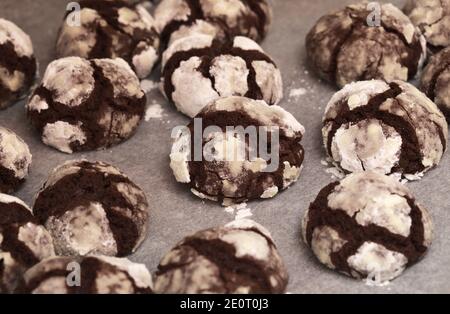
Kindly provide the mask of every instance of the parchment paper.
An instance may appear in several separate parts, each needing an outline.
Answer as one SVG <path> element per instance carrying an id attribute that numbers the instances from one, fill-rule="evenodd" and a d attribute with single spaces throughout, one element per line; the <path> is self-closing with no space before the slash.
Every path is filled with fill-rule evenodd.
<path id="1" fill-rule="evenodd" d="M 304 39 L 308 31 L 319 17 L 329 11 L 339 8 L 353 1 L 315 0 L 274 0 L 274 22 L 262 47 L 274 58 L 283 73 L 285 97 L 281 105 L 295 116 L 306 128 L 307 132 L 303 142 L 306 152 L 305 167 L 298 183 L 272 200 L 249 203 L 254 219 L 268 228 L 272 234 L 289 270 L 290 278 L 288 292 L 297 293 L 427 293 L 450 292 L 450 183 L 450 160 L 447 154 L 438 168 L 428 173 L 421 181 L 408 184 L 420 202 L 430 209 L 435 223 L 435 239 L 430 251 L 424 259 L 385 287 L 373 287 L 328 270 L 317 262 L 311 253 L 300 240 L 300 222 L 307 207 L 314 199 L 321 188 L 332 181 L 321 162 L 325 156 L 320 134 L 323 109 L 336 88 L 318 80 L 308 68 L 305 53 Z M 160 103 L 164 110 L 163 117 L 143 122 L 135 136 L 123 144 L 108 150 L 83 154 L 66 155 L 44 145 L 27 122 L 23 101 L 6 110 L 0 112 L 0 124 L 17 132 L 30 146 L 33 156 L 31 173 L 25 185 L 16 195 L 31 205 L 34 195 L 46 178 L 50 170 L 66 160 L 84 158 L 109 162 L 119 167 L 144 189 L 150 204 L 151 218 L 148 237 L 135 255 L 131 256 L 132 261 L 144 263 L 153 271 L 164 254 L 183 237 L 202 229 L 226 223 L 235 218 L 217 203 L 203 202 L 192 195 L 187 187 L 177 183 L 171 173 L 168 156 L 171 145 L 171 131 L 174 126 L 187 124 L 189 120 L 167 103 L 157 89 L 148 94 L 149 104 Z M 48 63 L 54 58 L 54 45 L 58 29 L 65 11 L 67 0 L 0 0 L 0 16 L 14 21 L 31 36 L 42 75 Z M 303 88 L 297 98 L 289 96 L 291 89 Z M 157 69 L 151 79 L 158 80 Z M 404 1 L 394 1 L 397 5 L 402 6 Z"/>

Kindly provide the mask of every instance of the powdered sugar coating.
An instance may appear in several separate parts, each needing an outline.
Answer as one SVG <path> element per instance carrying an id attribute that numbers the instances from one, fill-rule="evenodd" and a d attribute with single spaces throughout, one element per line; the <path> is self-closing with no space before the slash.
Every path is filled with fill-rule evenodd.
<path id="1" fill-rule="evenodd" d="M 170 157 L 171 161 L 170 165 L 177 181 L 191 184 L 193 193 L 202 198 L 218 201 L 223 197 L 223 205 L 230 203 L 245 201 L 249 195 L 238 197 L 242 191 L 240 185 L 245 178 L 267 172 L 267 178 L 261 178 L 257 183 L 262 184 L 261 193 L 252 197 L 268 199 L 275 196 L 298 180 L 302 168 L 301 161 L 304 151 L 299 147 L 295 146 L 290 153 L 296 156 L 293 161 L 289 160 L 280 161 L 276 170 L 270 170 L 273 165 L 262 158 L 249 159 L 247 155 L 248 151 L 256 148 L 248 148 L 248 143 L 238 136 L 221 132 L 216 132 L 209 134 L 203 134 L 203 148 L 204 156 L 203 165 L 209 169 L 208 173 L 219 173 L 205 182 L 205 187 L 197 182 L 190 166 L 192 156 L 191 147 L 191 140 L 192 134 L 186 130 L 181 130 L 176 134 Z M 262 101 L 257 101 L 242 97 L 233 96 L 218 99 L 203 109 L 198 117 L 207 117 L 219 112 L 225 115 L 242 114 L 245 118 L 253 119 L 255 126 L 262 126 L 266 131 L 275 128 L 290 141 L 300 141 L 305 131 L 304 127 L 289 113 L 278 106 L 270 106 Z M 219 192 L 216 187 L 221 187 Z M 239 127 L 231 124 L 230 126 Z"/>
<path id="2" fill-rule="evenodd" d="M 220 97 L 235 96 L 246 96 L 263 100 L 272 105 L 276 104 L 283 98 L 283 88 L 281 74 L 273 61 L 265 54 L 260 46 L 249 38 L 235 37 L 229 47 L 208 35 L 195 35 L 174 41 L 163 54 L 162 63 L 162 89 L 168 99 L 173 101 L 179 111 L 193 118 L 207 104 Z"/>
<path id="3" fill-rule="evenodd" d="M 14 23 L 0 17 L 0 105 L 0 109 L 4 109 L 25 96 L 35 81 L 37 70 L 37 65 L 33 50 L 33 46 L 30 37 Z"/>
<path id="4" fill-rule="evenodd" d="M 2 192 L 9 193 L 15 191 L 19 186 L 21 182 L 23 182 L 28 174 L 30 166 L 32 162 L 32 157 L 28 145 L 18 136 L 10 130 L 2 127 L 0 127 L 0 167 L 2 170 L 2 177 L 0 180 L 0 191 Z"/>
<path id="5" fill-rule="evenodd" d="M 0 18 L 0 45 L 5 43 L 9 41 L 13 43 L 16 51 L 19 56 L 25 56 L 29 57 L 33 56 L 34 51 L 33 50 L 33 46 L 30 37 L 21 29 L 15 24 L 7 20 Z"/>
<path id="6" fill-rule="evenodd" d="M 24 276 L 25 280 L 23 287 L 23 292 L 35 294 L 52 294 L 56 293 L 63 294 L 75 293 L 92 294 L 132 294 L 151 293 L 152 289 L 152 282 L 151 275 L 145 265 L 134 263 L 124 258 L 117 258 L 99 255 L 97 256 L 75 257 L 57 257 L 49 258 L 29 269 Z M 76 265 L 84 277 L 90 280 L 82 280 L 79 286 L 69 286 L 67 282 L 68 277 L 63 274 L 68 273 Z"/>
<path id="7" fill-rule="evenodd" d="M 56 252 L 60 255 L 80 255 L 84 256 L 92 254 L 114 256 L 121 256 L 131 254 L 143 241 L 146 235 L 148 215 L 148 205 L 143 191 L 128 179 L 129 178 L 118 169 L 108 164 L 100 162 L 91 163 L 85 160 L 73 160 L 58 167 L 52 172 L 35 198 L 34 211 L 38 211 L 40 219 L 50 232 L 54 240 Z M 99 180 L 102 176 L 109 186 L 96 187 L 96 189 L 108 189 L 108 198 L 103 194 L 92 191 L 93 195 L 85 192 L 82 197 L 68 204 L 57 205 L 63 210 L 58 213 L 49 213 L 45 202 L 53 200 L 47 198 L 58 190 L 66 189 L 67 182 L 90 175 L 91 180 Z M 76 196 L 84 188 L 72 185 L 65 193 L 71 193 Z M 128 239 L 123 237 L 118 233 L 117 225 L 121 220 L 124 224 L 121 230 L 129 235 Z M 89 184 L 88 181 L 79 181 L 81 185 Z M 124 246 L 124 242 L 127 242 L 125 251 Z"/>
<path id="8" fill-rule="evenodd" d="M 444 48 L 450 46 L 450 35 L 448 31 L 450 24 L 450 5 L 448 1 L 436 0 L 407 0 L 404 10 L 414 24 L 415 25 L 420 28 L 428 43 L 435 48 Z"/>
<path id="9" fill-rule="evenodd" d="M 162 37 L 163 42 L 169 45 L 180 38 L 196 34 L 204 34 L 221 37 L 230 36 L 245 36 L 257 41 L 261 40 L 265 37 L 272 19 L 272 10 L 270 4 L 265 0 L 253 1 L 231 0 L 201 0 L 197 1 L 179 0 L 162 0 L 158 5 L 155 11 L 155 16 L 157 27 Z"/>
<path id="10" fill-rule="evenodd" d="M 277 251 L 272 239 L 265 228 L 249 220 L 244 219 L 229 224 L 225 226 L 201 231 L 185 238 L 163 257 L 155 277 L 155 291 L 159 293 L 263 293 L 282 293 L 286 287 L 287 279 L 287 273 L 284 265 Z M 239 267 L 241 271 L 232 276 L 229 271 L 230 267 Z M 217 260 L 214 256 L 215 252 L 210 250 L 216 247 L 223 252 L 217 252 Z M 219 256 L 227 257 L 227 262 Z M 210 248 L 203 252 L 203 248 Z M 253 276 L 246 275 L 252 272 Z"/>
<path id="11" fill-rule="evenodd" d="M 450 47 L 448 47 L 443 49 L 431 57 L 427 65 L 422 73 L 421 80 L 420 79 L 421 90 L 436 104 L 446 117 L 448 121 L 450 118 L 450 94 L 449 90 L 450 80 Z"/>
<path id="12" fill-rule="evenodd" d="M 80 26 L 75 26 L 70 23 L 71 16 L 69 15 L 61 28 L 56 47 L 58 57 L 77 56 L 85 58 L 124 58 L 134 69 L 140 78 L 146 78 L 150 73 L 159 57 L 159 37 L 155 27 L 155 21 L 148 11 L 141 4 L 128 4 L 123 1 L 114 1 L 109 4 L 95 3 L 87 1 L 80 1 Z"/>
<path id="13" fill-rule="evenodd" d="M 377 173 L 368 171 L 349 175 L 344 179 L 323 189 L 316 200 L 307 212 L 303 221 L 303 238 L 322 264 L 356 278 L 367 278 L 382 282 L 391 280 L 400 275 L 407 266 L 417 261 L 424 255 L 432 240 L 433 228 L 429 212 L 417 203 L 408 188 L 394 179 Z"/>
<path id="14" fill-rule="evenodd" d="M 448 136 L 448 128 L 444 117 L 435 104 L 422 93 L 410 84 L 399 81 L 388 83 L 381 81 L 363 81 L 346 85 L 343 89 L 334 95 L 327 106 L 324 116 L 324 126 L 322 130 L 324 142 L 327 152 L 337 165 L 348 172 L 371 170 L 386 174 L 394 174 L 410 178 L 426 171 L 439 164 L 446 147 L 446 143 Z M 417 141 L 416 148 L 420 153 L 420 163 L 415 170 L 407 170 L 409 166 L 404 163 L 401 158 L 406 151 L 405 144 Z M 361 118 L 356 119 L 352 116 L 352 112 L 361 112 Z M 405 128 L 410 128 L 409 133 L 403 133 Z M 381 99 L 381 105 L 377 99 Z"/>
<path id="15" fill-rule="evenodd" d="M 323 78 L 341 87 L 351 82 L 374 79 L 393 80 L 399 80 L 406 81 L 415 77 L 422 67 L 426 54 L 426 42 L 420 31 L 412 23 L 407 16 L 392 4 L 379 4 L 380 12 L 379 20 L 377 19 L 378 11 L 374 11 L 367 3 L 357 3 L 346 7 L 338 11 L 327 14 L 321 17 L 309 33 L 306 39 L 306 44 L 308 56 L 317 73 Z"/>
<path id="16" fill-rule="evenodd" d="M 66 153 L 82 150 L 89 150 L 112 146 L 132 136 L 144 115 L 146 97 L 140 86 L 139 80 L 127 62 L 122 59 L 95 59 L 89 60 L 76 57 L 69 57 L 56 60 L 49 64 L 41 84 L 35 91 L 27 105 L 28 114 L 32 123 L 42 135 L 42 141 L 46 144 Z M 96 114 L 86 114 L 91 111 Z"/>
<path id="17" fill-rule="evenodd" d="M 44 227 L 35 223 L 32 213 L 28 206 L 21 200 L 15 197 L 4 194 L 0 194 L 0 263 L 2 270 L 0 273 L 0 293 L 12 293 L 20 282 L 25 271 L 36 263 L 55 254 L 51 236 Z"/>

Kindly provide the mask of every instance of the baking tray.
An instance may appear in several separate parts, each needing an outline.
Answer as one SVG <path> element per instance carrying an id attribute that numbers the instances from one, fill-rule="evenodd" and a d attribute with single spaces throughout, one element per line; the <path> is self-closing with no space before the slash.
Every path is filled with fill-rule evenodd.
<path id="1" fill-rule="evenodd" d="M 301 219 L 310 202 L 314 199 L 321 188 L 333 180 L 321 162 L 325 156 L 321 138 L 321 119 L 326 103 L 336 89 L 320 80 L 308 69 L 304 43 L 307 32 L 321 15 L 355 1 L 315 0 L 274 0 L 274 22 L 262 46 L 276 61 L 283 75 L 285 97 L 280 105 L 293 114 L 306 127 L 306 134 L 302 142 L 307 152 L 300 181 L 272 200 L 250 202 L 248 206 L 253 214 L 251 218 L 267 227 L 271 232 L 289 271 L 290 279 L 287 291 L 293 293 L 441 293 L 450 292 L 450 177 L 450 160 L 447 153 L 438 168 L 426 174 L 421 181 L 408 184 L 420 202 L 430 209 L 435 222 L 435 238 L 430 250 L 423 260 L 409 269 L 400 277 L 383 287 L 374 287 L 328 270 L 316 261 L 313 255 L 300 240 L 300 229 Z M 82 158 L 110 162 L 123 170 L 145 191 L 150 205 L 150 225 L 147 239 L 134 255 L 130 257 L 133 261 L 145 263 L 150 270 L 154 271 L 161 257 L 184 236 L 205 228 L 223 224 L 233 220 L 234 216 L 215 203 L 202 201 L 191 194 L 188 188 L 176 182 L 169 167 L 169 154 L 171 146 L 171 131 L 173 127 L 187 124 L 190 120 L 179 113 L 154 89 L 148 95 L 148 104 L 160 104 L 163 109 L 162 117 L 143 121 L 136 135 L 125 143 L 104 151 L 66 155 L 44 145 L 26 120 L 24 100 L 10 108 L 0 112 L 0 124 L 13 130 L 28 143 L 33 155 L 33 162 L 30 175 L 23 187 L 16 195 L 31 205 L 35 194 L 53 168 L 67 160 Z M 0 17 L 14 21 L 31 36 L 42 75 L 49 61 L 54 60 L 54 44 L 68 1 L 64 0 L 0 0 Z M 404 1 L 392 1 L 400 7 L 404 5 Z M 155 72 L 150 79 L 157 81 L 159 77 Z"/>

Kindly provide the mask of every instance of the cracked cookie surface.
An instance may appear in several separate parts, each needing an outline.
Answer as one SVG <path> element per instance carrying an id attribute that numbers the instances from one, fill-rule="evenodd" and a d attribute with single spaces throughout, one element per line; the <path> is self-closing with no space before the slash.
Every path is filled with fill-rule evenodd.
<path id="1" fill-rule="evenodd" d="M 55 254 L 51 236 L 43 226 L 38 224 L 37 220 L 33 215 L 31 209 L 19 199 L 5 194 L 0 194 L 0 293 L 12 293 L 23 278 L 23 275 L 26 270 L 42 260 Z"/>
<path id="2" fill-rule="evenodd" d="M 0 127 L 0 193 L 11 193 L 17 190 L 25 180 L 29 172 L 32 160 L 32 156 L 28 146 L 20 137 L 10 130 L 2 127 Z"/>
<path id="3" fill-rule="evenodd" d="M 36 128 L 41 135 L 44 143 L 66 153 L 98 149 L 110 147 L 128 139 L 133 135 L 143 117 L 146 103 L 146 95 L 142 90 L 137 76 L 123 59 L 98 59 L 88 60 L 77 57 L 68 57 L 54 61 L 48 66 L 41 84 L 37 88 L 32 95 L 27 105 L 27 113 L 32 125 Z"/>
<path id="4" fill-rule="evenodd" d="M 288 112 L 277 106 L 270 106 L 261 101 L 257 101 L 247 98 L 237 96 L 218 99 L 203 110 L 186 129 L 179 132 L 172 147 L 171 160 L 171 167 L 178 182 L 189 184 L 193 193 L 201 198 L 221 202 L 225 205 L 232 203 L 237 203 L 260 198 L 271 198 L 297 181 L 301 172 L 304 155 L 304 150 L 300 143 L 305 131 L 303 126 Z M 201 121 L 201 126 L 196 125 L 196 121 Z"/>
<path id="5" fill-rule="evenodd" d="M 159 36 L 156 30 L 153 18 L 147 10 L 140 4 L 133 4 L 118 0 L 80 0 L 79 4 L 81 8 L 80 15 L 80 25 L 74 25 L 76 21 L 71 13 L 67 16 L 60 30 L 56 46 L 57 58 L 75 56 L 89 59 L 102 58 L 121 58 L 127 61 L 140 78 L 145 78 L 150 74 L 159 57 Z"/>
<path id="6" fill-rule="evenodd" d="M 380 284 L 393 279 L 400 275 L 404 269 L 417 262 L 425 253 L 431 244 L 433 229 L 430 215 L 427 210 L 417 203 L 408 188 L 392 178 L 372 172 L 363 172 L 355 174 L 351 174 L 341 181 L 330 184 L 321 190 L 316 199 L 310 206 L 303 220 L 303 238 L 321 263 L 332 269 L 353 277 L 362 279 L 367 278 Z"/>
<path id="7" fill-rule="evenodd" d="M 450 47 L 441 50 L 441 51 L 431 57 L 421 76 L 421 88 L 427 95 L 430 99 L 434 101 L 439 108 L 449 120 L 450 118 L 450 93 L 449 89 L 450 85 Z"/>
<path id="8" fill-rule="evenodd" d="M 35 81 L 37 73 L 37 64 L 34 55 L 33 46 L 30 37 L 25 33 L 15 24 L 7 20 L 0 18 L 0 109 L 4 109 L 20 99 L 27 93 Z"/>
<path id="9" fill-rule="evenodd" d="M 149 216 L 148 205 L 144 192 L 125 175 L 116 168 L 108 164 L 100 162 L 90 162 L 83 160 L 70 161 L 56 168 L 51 174 L 36 196 L 33 211 L 39 222 L 47 227 L 54 240 L 55 250 L 58 255 L 87 255 L 92 254 L 124 257 L 133 253 L 146 237 Z"/>
<path id="10" fill-rule="evenodd" d="M 391 4 L 381 4 L 380 26 L 369 26 L 368 20 L 373 12 L 367 8 L 367 4 L 362 3 L 348 6 L 342 10 L 322 16 L 308 34 L 306 38 L 307 55 L 313 67 L 320 77 L 341 87 L 351 82 L 371 79 L 400 80 L 406 81 L 415 77 L 422 66 L 426 56 L 426 43 L 425 39 L 408 18 L 397 8 Z"/>
<path id="11" fill-rule="evenodd" d="M 25 274 L 23 284 L 19 286 L 18 293 L 45 294 L 147 294 L 152 293 L 152 279 L 150 274 L 145 265 L 134 263 L 124 258 L 117 258 L 106 256 L 88 256 L 84 257 L 55 257 L 46 259 L 28 270 Z M 67 283 L 72 280 L 71 285 Z"/>
<path id="12" fill-rule="evenodd" d="M 264 227 L 250 220 L 242 219 L 230 223 L 222 227 L 203 230 L 185 238 L 162 258 L 155 276 L 155 293 L 263 293 L 284 293 L 288 280 L 287 271 L 270 234 Z"/>
<path id="13" fill-rule="evenodd" d="M 450 0 L 408 0 L 404 8 L 404 12 L 408 15 L 411 20 L 423 33 L 432 51 L 437 51 L 443 48 L 450 46 Z"/>
<path id="14" fill-rule="evenodd" d="M 448 135 L 448 126 L 442 113 L 432 101 L 411 84 L 400 81 L 388 82 L 373 80 L 348 84 L 340 91 L 334 95 L 327 106 L 323 121 L 324 125 L 322 131 L 324 143 L 327 153 L 334 163 L 348 173 L 369 170 L 389 175 L 393 175 L 411 180 L 420 179 L 425 172 L 437 166 L 446 150 Z"/>
<path id="15" fill-rule="evenodd" d="M 272 19 L 272 8 L 266 0 L 163 0 L 158 5 L 155 11 L 155 18 L 158 29 L 161 34 L 161 39 L 162 43 L 167 45 L 178 39 L 195 34 L 205 34 L 221 38 L 231 38 L 235 36 L 243 36 L 248 37 L 256 41 L 260 41 L 265 37 Z"/>
<path id="16" fill-rule="evenodd" d="M 200 112 L 202 108 L 212 101 L 220 97 L 233 96 L 245 96 L 253 99 L 262 100 L 271 105 L 277 104 L 283 96 L 282 78 L 280 72 L 275 63 L 262 49 L 257 43 L 248 38 L 242 37 L 236 37 L 232 40 L 223 41 L 208 35 L 195 35 L 175 41 L 163 54 L 162 67 L 162 89 L 167 98 L 174 103 L 178 110 L 187 115 L 193 117 Z"/>

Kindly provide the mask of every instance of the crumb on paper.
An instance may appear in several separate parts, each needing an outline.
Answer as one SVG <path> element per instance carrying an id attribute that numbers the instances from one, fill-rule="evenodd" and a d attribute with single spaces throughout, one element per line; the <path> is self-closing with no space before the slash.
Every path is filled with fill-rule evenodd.
<path id="1" fill-rule="evenodd" d="M 337 167 L 332 163 L 331 159 L 327 158 L 326 160 L 324 159 L 321 160 L 321 164 L 324 166 L 328 167 L 325 171 L 326 173 L 331 174 L 331 178 L 334 179 L 340 180 L 344 178 L 346 176 L 343 170 Z"/>
<path id="2" fill-rule="evenodd" d="M 390 280 L 388 280 L 382 279 L 382 276 L 380 272 L 376 272 L 368 275 L 366 279 L 364 279 L 364 283 L 368 286 L 375 287 L 385 287 L 390 285 Z M 398 270 L 399 273 L 403 272 L 401 271 L 403 270 Z M 396 277 L 395 275 L 394 279 Z"/>
<path id="3" fill-rule="evenodd" d="M 142 80 L 140 84 L 142 90 L 147 94 L 154 90 L 158 88 L 158 83 L 155 82 L 151 80 L 145 79 L 146 80 Z"/>
<path id="4" fill-rule="evenodd" d="M 148 105 L 146 110 L 145 117 L 145 121 L 150 121 L 150 119 L 160 119 L 162 118 L 164 114 L 164 110 L 160 104 L 154 101 L 152 104 Z"/>
<path id="5" fill-rule="evenodd" d="M 236 212 L 235 220 L 237 220 L 247 218 L 253 216 L 253 213 L 252 213 L 250 208 L 243 208 L 245 209 L 238 210 L 237 214 Z"/>
<path id="6" fill-rule="evenodd" d="M 225 206 L 224 211 L 230 214 L 233 214 L 234 216 L 235 208 L 233 206 L 229 206 L 227 207 L 226 208 Z"/>
<path id="7" fill-rule="evenodd" d="M 246 203 L 240 203 L 242 204 L 237 204 L 225 207 L 223 210 L 229 214 L 234 215 L 234 219 L 237 220 L 247 218 L 253 216 L 253 215 L 250 208 L 248 208 Z"/>
<path id="8" fill-rule="evenodd" d="M 289 94 L 289 98 L 298 98 L 306 94 L 307 92 L 308 91 L 304 88 L 294 88 L 292 89 L 291 89 Z"/>

